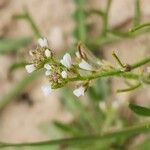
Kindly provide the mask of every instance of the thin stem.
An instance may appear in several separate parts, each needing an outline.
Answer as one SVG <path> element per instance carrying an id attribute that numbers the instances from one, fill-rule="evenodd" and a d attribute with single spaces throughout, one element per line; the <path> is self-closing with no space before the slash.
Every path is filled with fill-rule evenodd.
<path id="1" fill-rule="evenodd" d="M 90 80 L 102 77 L 109 77 L 113 76 L 122 77 L 130 79 L 138 80 L 140 79 L 140 75 L 129 72 L 125 72 L 120 70 L 112 70 L 108 71 L 101 71 L 91 75 L 87 76 L 78 76 L 73 78 L 69 78 L 68 81 L 72 81 L 85 80 Z M 131 69 L 132 70 L 137 68 L 141 66 L 150 62 L 150 57 L 146 58 L 132 65 L 130 65 Z"/>
<path id="2" fill-rule="evenodd" d="M 131 68 L 132 70 L 137 68 L 145 64 L 150 63 L 150 57 L 148 57 L 144 59 L 139 61 L 140 62 L 134 63 L 136 64 L 131 65 Z"/>
<path id="3" fill-rule="evenodd" d="M 123 89 L 118 89 L 117 91 L 118 93 L 131 91 L 136 89 L 140 87 L 142 84 L 140 83 L 137 84 L 129 88 Z"/>
<path id="4" fill-rule="evenodd" d="M 146 27 L 150 27 L 150 23 L 147 23 L 140 25 L 136 27 L 129 30 L 129 32 L 134 32 L 142 28 Z"/>
<path id="5" fill-rule="evenodd" d="M 19 19 L 23 19 L 27 20 L 30 25 L 32 30 L 33 30 L 35 36 L 38 38 L 42 37 L 42 35 L 38 27 L 30 14 L 26 8 L 24 8 L 24 10 L 23 14 L 19 15 L 16 15 L 15 18 Z"/>
<path id="6" fill-rule="evenodd" d="M 42 36 L 39 29 L 38 28 L 36 24 L 31 16 L 27 10 L 25 10 L 26 17 L 31 26 L 32 29 L 36 37 L 38 38 L 42 37 Z"/>
<path id="7" fill-rule="evenodd" d="M 120 66 L 124 68 L 125 66 L 121 61 L 115 52 L 112 53 L 113 56 L 117 61 Z"/>
<path id="8" fill-rule="evenodd" d="M 78 0 L 80 1 L 76 2 L 76 8 L 77 6 L 76 10 L 77 18 L 75 19 L 76 23 L 76 29 L 77 31 L 78 29 L 77 34 L 78 32 L 77 41 L 81 40 L 79 41 L 85 42 L 86 40 L 86 22 L 85 21 L 86 17 L 86 13 L 84 9 L 85 1 L 83 0 Z"/>
<path id="9" fill-rule="evenodd" d="M 106 36 L 108 28 L 108 20 L 110 8 L 112 1 L 113 0 L 108 0 L 107 3 L 106 9 L 104 14 L 103 17 L 103 27 L 102 36 Z"/>
<path id="10" fill-rule="evenodd" d="M 135 9 L 134 22 L 134 26 L 138 26 L 140 23 L 141 15 L 140 4 L 140 0 L 135 0 Z"/>
<path id="11" fill-rule="evenodd" d="M 94 9 L 92 9 L 87 12 L 89 15 L 94 14 L 98 15 L 102 17 L 104 16 L 104 12 L 100 10 Z"/>
<path id="12" fill-rule="evenodd" d="M 109 77 L 113 76 L 122 77 L 130 79 L 138 80 L 140 77 L 139 75 L 131 73 L 124 72 L 119 70 L 113 70 L 109 71 L 106 72 L 102 71 L 101 71 L 97 73 L 87 76 L 79 76 L 72 78 L 67 79 L 70 81 L 75 81 L 82 80 L 80 81 L 87 80 L 91 80 L 102 77 Z"/>
<path id="13" fill-rule="evenodd" d="M 26 143 L 6 143 L 0 142 L 0 146 L 1 148 L 8 147 L 15 147 L 32 146 L 43 146 L 48 145 L 50 146 L 55 145 L 66 144 L 70 145 L 77 144 L 85 143 L 89 141 L 93 141 L 106 140 L 114 138 L 128 137 L 129 136 L 138 134 L 142 133 L 146 133 L 150 132 L 150 124 L 148 121 L 148 123 L 137 125 L 130 127 L 126 127 L 128 128 L 117 131 L 107 133 L 98 135 L 91 135 L 79 137 L 71 138 L 62 139 L 54 140 L 44 141 L 40 142 Z"/>

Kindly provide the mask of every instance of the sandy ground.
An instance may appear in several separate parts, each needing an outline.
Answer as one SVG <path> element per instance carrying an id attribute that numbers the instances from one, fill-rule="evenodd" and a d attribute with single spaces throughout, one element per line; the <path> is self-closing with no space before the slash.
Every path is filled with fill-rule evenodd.
<path id="1" fill-rule="evenodd" d="M 9 37 L 18 37 L 27 35 L 31 35 L 31 30 L 29 26 L 23 21 L 12 21 L 12 15 L 18 13 L 22 12 L 23 7 L 26 6 L 29 10 L 45 37 L 47 37 L 50 42 L 51 47 L 56 50 L 56 52 L 64 50 L 70 46 L 72 40 L 71 35 L 74 25 L 71 15 L 73 13 L 74 7 L 73 0 L 43 0 L 41 3 L 41 0 L 29 0 L 31 1 L 23 0 L 0 0 L 0 37 L 4 36 Z M 73 117 L 63 109 L 59 101 L 59 91 L 54 92 L 49 98 L 44 98 L 39 88 L 47 81 L 40 79 L 27 89 L 27 92 L 30 91 L 29 93 L 31 98 L 34 102 L 33 106 L 28 105 L 24 102 L 13 102 L 6 107 L 3 111 L 0 116 L 0 141 L 19 142 L 43 140 L 47 139 L 52 138 L 52 135 L 45 134 L 39 129 L 39 125 L 44 122 L 55 120 L 57 119 L 65 121 L 69 121 Z M 111 50 L 117 49 L 120 56 L 124 61 L 128 59 L 128 63 L 134 62 L 147 54 L 150 54 L 148 50 L 150 46 L 148 41 L 150 40 L 150 36 L 141 36 L 135 39 L 129 40 L 124 40 L 120 42 L 115 43 L 102 47 L 105 51 L 105 57 L 114 63 L 111 54 Z M 128 0 L 124 1 L 120 0 L 114 0 L 111 10 L 109 24 L 113 27 L 117 26 L 123 23 L 124 21 L 133 17 L 134 7 L 134 1 Z M 9 82 L 6 75 L 9 65 L 17 58 L 9 56 L 0 56 L 0 65 L 3 67 L 0 67 L 0 95 L 6 94 L 8 90 L 17 80 L 22 78 L 20 77 L 27 72 L 23 71 L 16 73 L 13 81 Z M 135 92 L 131 95 L 130 93 L 119 95 L 114 94 L 113 98 L 117 99 L 121 99 L 125 101 L 130 97 L 135 96 L 140 103 L 144 95 L 144 101 L 150 100 L 150 95 L 146 86 L 144 90 L 139 90 Z M 148 21 L 150 18 L 150 0 L 142 0 L 142 7 L 143 21 Z M 105 7 L 105 0 L 89 0 L 90 7 L 98 8 L 101 7 Z M 120 80 L 113 80 L 114 89 L 124 86 Z M 137 92 L 139 94 L 137 97 Z M 5 62 L 5 66 L 3 65 Z"/>

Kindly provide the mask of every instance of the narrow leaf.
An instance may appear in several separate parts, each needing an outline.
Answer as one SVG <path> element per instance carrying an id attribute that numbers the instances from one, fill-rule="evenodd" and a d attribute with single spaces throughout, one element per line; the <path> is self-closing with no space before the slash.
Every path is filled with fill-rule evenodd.
<path id="1" fill-rule="evenodd" d="M 130 109 L 135 113 L 142 116 L 150 116 L 150 109 L 145 107 L 140 106 L 133 104 L 130 103 L 129 106 Z"/>
<path id="2" fill-rule="evenodd" d="M 22 37 L 24 38 L 12 39 L 1 39 L 0 42 L 0 54 L 3 54 L 18 50 L 18 49 L 23 47 L 27 45 L 31 42 L 32 38 L 28 37 Z"/>
<path id="3" fill-rule="evenodd" d="M 27 63 L 25 61 L 21 61 L 23 62 L 13 63 L 9 68 L 9 72 L 11 73 L 16 70 L 22 68 L 24 68 Z"/>
<path id="4" fill-rule="evenodd" d="M 97 141 L 108 140 L 116 138 L 127 137 L 129 136 L 138 134 L 143 133 L 149 133 L 150 131 L 150 123 L 145 123 L 143 124 L 137 125 L 129 127 L 126 128 L 121 130 L 110 132 L 103 134 L 92 135 L 77 137 L 73 138 L 59 139 L 55 140 L 43 141 L 27 143 L 6 143 L 0 142 L 0 148 L 13 147 L 20 147 L 20 148 L 24 146 L 28 146 L 29 147 L 34 146 L 32 147 L 38 146 L 42 146 L 49 145 L 49 147 L 55 145 L 65 144 L 70 145 L 76 144 L 87 143 L 91 141 Z"/>

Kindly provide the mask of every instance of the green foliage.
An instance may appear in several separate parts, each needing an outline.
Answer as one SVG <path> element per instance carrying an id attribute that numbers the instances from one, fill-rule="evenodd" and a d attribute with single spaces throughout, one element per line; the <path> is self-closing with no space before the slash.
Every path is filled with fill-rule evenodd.
<path id="1" fill-rule="evenodd" d="M 4 54 L 16 51 L 17 50 L 20 48 L 27 46 L 30 42 L 31 44 L 32 38 L 28 37 L 22 37 L 24 38 L 10 39 L 1 39 L 0 42 L 0 54 Z"/>
<path id="2" fill-rule="evenodd" d="M 142 0 L 135 0 L 135 12 L 133 21 L 134 25 L 134 26 L 138 26 L 140 24 L 141 16 L 140 2 Z"/>
<path id="3" fill-rule="evenodd" d="M 89 86 L 88 93 L 88 94 L 91 100 L 94 101 L 98 101 L 98 102 L 105 99 L 109 94 L 109 89 L 107 81 L 107 79 L 97 79 L 95 83 L 90 88 Z"/>
<path id="4" fill-rule="evenodd" d="M 76 26 L 74 30 L 74 34 L 73 32 L 74 38 L 78 41 L 80 41 L 85 42 L 87 37 L 87 26 L 86 21 L 87 15 L 84 7 L 86 3 L 86 1 L 84 0 L 74 0 L 76 8 L 75 13 L 74 11 L 73 17 L 75 21 Z"/>
<path id="5" fill-rule="evenodd" d="M 103 72 L 97 75 L 100 79 L 97 79 L 95 85 L 89 88 L 87 92 L 89 97 L 86 97 L 86 101 L 82 101 L 73 95 L 71 90 L 69 88 L 65 88 L 62 90 L 61 101 L 65 109 L 69 111 L 72 114 L 73 118 L 69 123 L 65 123 L 58 121 L 54 121 L 53 124 L 57 131 L 62 132 L 64 138 L 42 142 L 14 144 L 0 143 L 0 149 L 11 150 L 23 149 L 26 150 L 53 150 L 57 149 L 74 150 L 79 150 L 83 149 L 90 150 L 92 149 L 97 150 L 116 150 L 125 149 L 124 146 L 131 136 L 150 131 L 150 123 L 146 123 L 134 126 L 121 128 L 120 130 L 114 130 L 113 128 L 117 126 L 119 121 L 121 121 L 123 125 L 127 124 L 126 120 L 119 120 L 118 114 L 117 110 L 115 110 L 110 106 L 104 111 L 101 110 L 98 105 L 100 101 L 105 101 L 110 92 L 110 89 L 108 85 L 108 80 L 99 77 L 107 77 L 111 75 L 119 77 L 125 77 L 133 79 L 141 79 L 137 74 L 133 74 L 129 72 L 122 74 L 122 71 L 114 70 L 109 71 L 111 72 Z M 86 0 L 74 0 L 76 8 L 73 16 L 76 25 L 74 31 L 74 36 L 77 41 L 81 41 L 87 44 L 90 48 L 98 50 L 105 44 L 116 41 L 121 40 L 124 38 L 133 38 L 150 30 L 145 30 L 141 32 L 137 33 L 132 33 L 144 27 L 149 27 L 150 23 L 142 24 L 140 25 L 141 12 L 140 9 L 140 0 L 135 0 L 135 4 L 134 27 L 131 32 L 121 31 L 115 29 L 111 29 L 108 25 L 109 13 L 111 6 L 112 0 L 107 0 L 107 4 L 104 11 L 100 10 L 86 10 Z M 26 76 L 13 87 L 5 96 L 0 99 L 0 109 L 4 108 L 9 102 L 13 100 L 34 80 L 39 76 L 40 76 L 40 72 L 36 72 L 28 76 Z M 17 39 L 8 39 L 0 40 L 0 54 L 5 54 L 9 52 L 14 51 L 29 44 L 33 40 L 30 38 L 21 38 Z M 89 34 L 90 30 L 87 21 L 92 14 L 99 16 L 103 23 L 103 27 L 101 32 L 97 33 L 97 37 L 93 39 Z M 41 37 L 41 34 L 35 22 L 31 16 L 31 15 L 26 8 L 23 12 L 24 13 L 14 16 L 18 19 L 23 19 L 28 22 L 36 38 Z M 129 107 L 132 111 L 139 115 L 146 116 L 150 116 L 150 109 L 140 106 L 134 104 L 130 104 Z M 9 71 L 12 72 L 23 67 L 27 63 L 21 60 L 21 62 L 12 64 Z M 149 144 L 149 139 L 136 146 L 135 150 L 144 150 L 149 149 L 150 145 Z M 132 70 L 141 66 L 149 62 L 150 58 L 148 57 L 130 66 Z M 144 79 L 143 82 L 147 82 Z M 135 122 L 136 125 L 139 122 Z"/>
<path id="6" fill-rule="evenodd" d="M 14 63 L 9 67 L 9 72 L 11 73 L 17 70 L 17 69 L 24 68 L 27 63 L 24 61 L 20 62 Z"/>
<path id="7" fill-rule="evenodd" d="M 138 115 L 144 116 L 147 117 L 145 116 L 150 117 L 150 109 L 145 107 L 140 106 L 133 104 L 132 105 L 130 102 L 129 107 L 132 111 Z"/>

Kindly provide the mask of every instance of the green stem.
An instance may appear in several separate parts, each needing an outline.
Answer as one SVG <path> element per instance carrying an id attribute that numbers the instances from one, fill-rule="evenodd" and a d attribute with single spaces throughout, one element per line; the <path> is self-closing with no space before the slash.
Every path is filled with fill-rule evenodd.
<path id="1" fill-rule="evenodd" d="M 142 85 L 143 84 L 139 83 L 138 84 L 133 86 L 129 88 L 123 89 L 118 89 L 117 91 L 118 93 L 131 91 L 136 89 Z"/>
<path id="2" fill-rule="evenodd" d="M 138 80 L 140 76 L 136 74 L 124 72 L 119 70 L 113 70 L 109 71 L 106 72 L 102 71 L 101 71 L 97 73 L 93 74 L 89 76 L 80 76 L 76 77 L 67 79 L 70 81 L 75 81 L 82 80 L 80 81 L 85 80 L 90 80 L 102 77 L 108 77 L 113 76 L 122 77 L 130 79 Z"/>
<path id="3" fill-rule="evenodd" d="M 76 2 L 76 8 L 77 6 L 76 11 L 75 13 L 77 14 L 77 18 L 75 19 L 76 23 L 76 28 L 78 35 L 78 36 L 76 37 L 78 42 L 79 41 L 85 42 L 86 40 L 86 35 L 87 37 L 86 32 L 86 21 L 85 23 L 86 17 L 86 13 L 84 9 L 85 4 L 85 0 L 78 0 L 80 1 Z"/>
<path id="4" fill-rule="evenodd" d="M 142 28 L 146 27 L 150 27 L 150 23 L 147 23 L 140 25 L 136 27 L 129 30 L 129 32 L 134 32 Z"/>
<path id="5" fill-rule="evenodd" d="M 136 64 L 131 65 L 131 68 L 132 70 L 137 68 L 145 64 L 150 63 L 150 57 L 148 57 L 144 59 L 139 61 L 140 62 L 134 63 Z"/>
<path id="6" fill-rule="evenodd" d="M 106 36 L 108 27 L 108 20 L 110 8 L 112 1 L 113 0 L 108 0 L 107 3 L 106 9 L 104 14 L 103 17 L 103 27 L 102 36 Z"/>
<path id="7" fill-rule="evenodd" d="M 42 35 L 38 27 L 30 14 L 26 8 L 24 8 L 24 10 L 23 14 L 17 15 L 14 17 L 18 19 L 23 19 L 27 20 L 30 25 L 33 32 L 36 38 L 38 38 L 42 37 Z"/>
<path id="8" fill-rule="evenodd" d="M 68 81 L 73 81 L 86 80 L 90 80 L 102 77 L 109 77 L 111 76 L 122 77 L 130 79 L 139 80 L 140 76 L 140 75 L 129 72 L 125 72 L 120 70 L 112 70 L 108 71 L 101 71 L 91 75 L 87 76 L 78 76 L 73 78 L 69 78 Z M 137 68 L 141 66 L 150 62 L 150 57 L 148 57 L 146 58 L 142 60 L 141 60 L 138 62 L 132 65 L 130 65 L 131 69 L 132 70 Z"/>
<path id="9" fill-rule="evenodd" d="M 140 0 L 135 0 L 135 11 L 134 20 L 133 20 L 134 22 L 134 26 L 138 26 L 140 23 L 141 14 L 140 5 Z"/>
<path id="10" fill-rule="evenodd" d="M 69 145 L 76 144 L 85 143 L 91 141 L 95 141 L 106 140 L 114 138 L 129 137 L 127 136 L 135 135 L 137 134 L 150 132 L 150 123 L 147 123 L 143 124 L 137 125 L 130 127 L 126 127 L 128 128 L 117 131 L 107 133 L 98 135 L 91 135 L 79 137 L 71 138 L 62 139 L 54 140 L 44 141 L 40 142 L 26 143 L 6 143 L 0 142 L 0 146 L 1 148 L 8 147 L 15 147 L 32 146 L 43 146 L 47 145 L 51 146 L 54 145 L 65 144 Z"/>
<path id="11" fill-rule="evenodd" d="M 121 67 L 124 68 L 125 66 L 121 61 L 115 52 L 112 53 L 113 56 Z"/>

